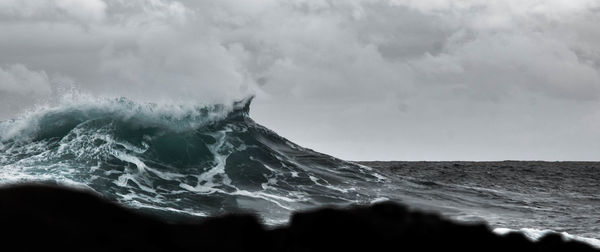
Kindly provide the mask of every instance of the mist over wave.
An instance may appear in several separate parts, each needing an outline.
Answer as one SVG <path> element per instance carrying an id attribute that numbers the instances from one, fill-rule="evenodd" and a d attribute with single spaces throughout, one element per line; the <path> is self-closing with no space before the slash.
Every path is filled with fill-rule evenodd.
<path id="1" fill-rule="evenodd" d="M 344 161 L 300 147 L 253 121 L 248 116 L 251 97 L 231 105 L 188 106 L 169 104 L 141 103 L 125 98 L 80 99 L 32 111 L 17 119 L 0 123 L 0 167 L 0 183 L 47 180 L 88 187 L 111 199 L 170 218 L 178 218 L 186 216 L 207 216 L 240 211 L 252 211 L 258 213 L 270 224 L 285 221 L 292 210 L 326 204 L 368 203 L 379 195 L 372 185 L 383 182 L 385 178 L 369 168 Z"/>

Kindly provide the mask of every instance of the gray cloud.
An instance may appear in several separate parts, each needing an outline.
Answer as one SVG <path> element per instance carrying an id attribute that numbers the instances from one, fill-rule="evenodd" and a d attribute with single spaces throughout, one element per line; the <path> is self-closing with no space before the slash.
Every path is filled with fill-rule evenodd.
<path id="1" fill-rule="evenodd" d="M 20 64 L 16 64 L 6 67 L 6 69 L 0 68 L 0 81 L 2 84 L 0 87 L 0 92 L 21 95 L 48 95 L 51 91 L 49 80 L 47 75 L 44 71 L 38 72 L 29 70 L 26 66 Z"/>
<path id="2" fill-rule="evenodd" d="M 86 22 L 95 21 L 99 21 L 103 19 L 105 15 L 106 4 L 101 0 L 88 0 L 84 1 L 76 0 L 28 0 L 24 1 L 18 0 L 4 0 L 0 2 L 0 14 L 3 20 L 12 20 L 18 22 L 25 21 L 60 21 L 64 22 L 77 21 Z"/>
<path id="3" fill-rule="evenodd" d="M 15 64 L 4 67 L 0 67 L 0 100 L 2 100 L 2 105 L 0 108 L 0 113 L 7 114 L 16 111 L 20 111 L 23 107 L 45 99 L 52 93 L 52 87 L 48 75 L 43 71 L 34 71 L 21 64 Z"/>
<path id="4" fill-rule="evenodd" d="M 35 96 L 60 97 L 61 86 L 75 86 L 81 91 L 101 95 L 117 95 L 149 100 L 199 101 L 207 103 L 226 102 L 257 93 L 252 116 L 300 144 L 349 159 L 596 159 L 600 140 L 598 109 L 600 90 L 600 32 L 597 28 L 599 3 L 595 1 L 544 1 L 530 0 L 486 1 L 480 0 L 434 1 L 386 0 L 240 1 L 94 0 L 12 1 L 0 1 L 0 75 L 0 87 L 0 91 L 24 94 L 38 82 L 15 77 L 15 67 L 46 82 Z M 3 99 L 2 118 L 14 116 L 14 112 L 36 103 L 39 99 L 20 101 Z"/>

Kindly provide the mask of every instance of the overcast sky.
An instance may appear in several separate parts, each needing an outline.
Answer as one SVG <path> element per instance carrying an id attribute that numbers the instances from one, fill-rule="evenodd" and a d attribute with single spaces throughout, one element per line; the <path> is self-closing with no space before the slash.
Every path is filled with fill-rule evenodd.
<path id="1" fill-rule="evenodd" d="M 0 0 L 0 118 L 7 119 L 36 104 L 49 101 L 70 89 L 103 96 L 121 96 L 150 101 L 170 99 L 180 102 L 226 103 L 252 94 L 257 95 L 250 114 L 256 121 L 303 146 L 349 160 L 600 160 L 600 1 L 594 0 L 404 0 L 213 0 Z"/>

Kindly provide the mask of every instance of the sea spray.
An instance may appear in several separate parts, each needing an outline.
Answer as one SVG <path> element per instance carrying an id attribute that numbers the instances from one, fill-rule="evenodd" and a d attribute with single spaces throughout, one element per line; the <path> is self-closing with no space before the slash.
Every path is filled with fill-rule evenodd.
<path id="1" fill-rule="evenodd" d="M 53 107 L 43 107 L 18 119 L 0 123 L 1 135 L 0 179 L 3 184 L 35 180 L 49 180 L 84 185 L 110 198 L 130 206 L 154 212 L 166 218 L 178 218 L 182 215 L 209 216 L 232 212 L 248 211 L 260 214 L 269 223 L 284 222 L 291 211 L 308 207 L 330 204 L 369 203 L 376 195 L 371 184 L 383 181 L 384 177 L 369 168 L 337 159 L 299 146 L 256 123 L 248 116 L 251 97 L 232 105 L 190 106 L 168 104 L 140 103 L 125 98 L 70 101 Z"/>

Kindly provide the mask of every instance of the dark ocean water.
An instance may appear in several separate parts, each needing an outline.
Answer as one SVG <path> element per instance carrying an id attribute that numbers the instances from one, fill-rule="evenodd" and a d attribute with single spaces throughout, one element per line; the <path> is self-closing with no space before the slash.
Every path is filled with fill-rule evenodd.
<path id="1" fill-rule="evenodd" d="M 140 103 L 123 98 L 115 99 L 96 98 L 71 101 L 29 112 L 13 120 L 0 122 L 0 185 L 37 181 L 50 181 L 93 190 L 114 201 L 169 220 L 200 218 L 235 212 L 255 212 L 268 224 L 285 223 L 292 211 L 328 205 L 367 204 L 384 200 L 403 202 L 413 207 L 438 212 L 459 221 L 486 221 L 500 233 L 510 229 L 522 230 L 533 238 L 547 230 L 553 230 L 578 239 L 590 238 L 588 242 L 599 246 L 598 197 L 598 163 L 584 163 L 499 162 L 495 163 L 444 162 L 426 163 L 421 162 L 357 163 L 345 161 L 298 146 L 252 120 L 249 115 L 250 99 L 230 105 L 187 105 Z"/>
<path id="2" fill-rule="evenodd" d="M 286 222 L 291 211 L 330 204 L 366 204 L 379 195 L 380 187 L 375 185 L 384 183 L 387 178 L 372 169 L 328 156 L 299 146 L 256 123 L 248 115 L 250 99 L 232 105 L 198 106 L 165 105 L 138 103 L 123 98 L 77 101 L 31 112 L 17 119 L 0 123 L 0 183 L 18 183 L 32 181 L 51 181 L 89 188 L 111 199 L 167 219 L 210 216 L 241 211 L 258 213 L 269 224 Z"/>
<path id="3" fill-rule="evenodd" d="M 396 184 L 405 184 L 402 189 L 403 200 L 426 209 L 433 209 L 453 218 L 466 221 L 485 220 L 500 233 L 504 232 L 504 228 L 522 230 L 533 236 L 538 236 L 548 230 L 586 237 L 600 239 L 600 162 L 550 162 L 528 161 L 504 161 L 502 162 L 361 162 L 397 180 Z M 597 245 L 597 241 L 589 241 Z"/>

